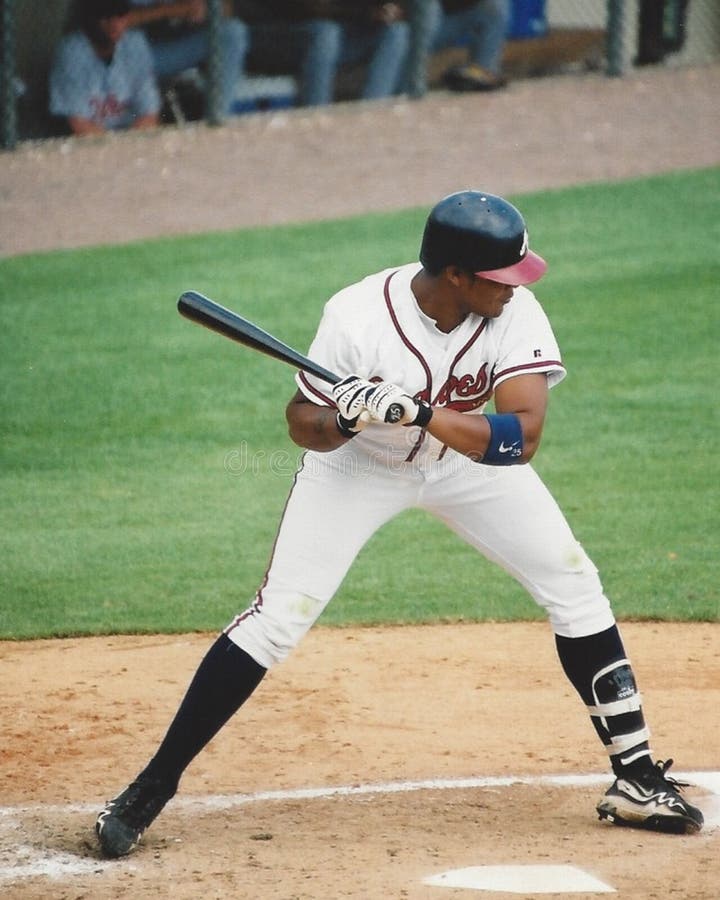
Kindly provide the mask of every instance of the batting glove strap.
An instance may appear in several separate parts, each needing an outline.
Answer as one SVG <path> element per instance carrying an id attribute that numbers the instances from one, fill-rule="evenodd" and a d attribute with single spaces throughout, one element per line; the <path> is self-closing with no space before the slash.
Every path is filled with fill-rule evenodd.
<path id="1" fill-rule="evenodd" d="M 410 424 L 424 428 L 428 425 L 433 415 L 433 408 L 426 400 L 417 400 L 418 410 L 416 417 Z"/>
<path id="2" fill-rule="evenodd" d="M 359 421 L 359 415 L 351 419 L 347 419 L 338 412 L 336 416 L 336 426 L 341 435 L 348 438 L 353 438 L 361 431 L 365 423 Z"/>

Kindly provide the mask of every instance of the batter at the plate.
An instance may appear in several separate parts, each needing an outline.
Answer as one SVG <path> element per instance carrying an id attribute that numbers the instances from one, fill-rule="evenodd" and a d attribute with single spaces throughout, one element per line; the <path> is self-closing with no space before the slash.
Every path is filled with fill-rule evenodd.
<path id="1" fill-rule="evenodd" d="M 141 774 L 100 813 L 96 827 L 101 847 L 108 857 L 127 854 L 175 792 L 184 769 L 257 687 L 268 668 L 288 656 L 330 601 L 363 545 L 386 522 L 407 508 L 421 508 L 438 517 L 473 547 L 513 575 L 547 613 L 563 670 L 578 692 L 609 757 L 615 780 L 597 804 L 599 815 L 616 823 L 676 833 L 697 832 L 704 816 L 682 796 L 680 784 L 666 775 L 670 762 L 654 761 L 637 686 L 610 606 L 593 563 L 579 545 L 558 506 L 529 463 L 540 444 L 550 389 L 566 375 L 557 344 L 544 310 L 527 286 L 541 279 L 547 263 L 529 248 L 527 230 L 521 213 L 504 199 L 479 191 L 462 191 L 444 198 L 428 214 L 418 262 L 382 271 L 346 288 L 328 301 L 308 356 L 344 378 L 333 388 L 303 372 L 297 376 L 297 391 L 286 409 L 292 439 L 306 450 L 285 507 L 264 579 L 251 605 L 228 625 L 204 658 L 161 745 Z M 412 546 L 395 563 L 409 570 L 420 548 Z M 546 752 L 553 744 L 553 727 L 548 722 Z M 443 592 L 442 575 L 427 590 Z M 494 411 L 482 411 L 492 396 Z"/>

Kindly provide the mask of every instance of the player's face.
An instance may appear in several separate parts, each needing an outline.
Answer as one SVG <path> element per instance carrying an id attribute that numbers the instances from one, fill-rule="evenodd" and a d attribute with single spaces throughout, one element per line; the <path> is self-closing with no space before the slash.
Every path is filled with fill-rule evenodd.
<path id="1" fill-rule="evenodd" d="M 475 275 L 469 275 L 467 279 L 467 286 L 464 291 L 464 301 L 467 311 L 488 318 L 495 318 L 500 316 L 505 306 L 512 298 L 516 286 L 503 284 L 485 279 Z"/>

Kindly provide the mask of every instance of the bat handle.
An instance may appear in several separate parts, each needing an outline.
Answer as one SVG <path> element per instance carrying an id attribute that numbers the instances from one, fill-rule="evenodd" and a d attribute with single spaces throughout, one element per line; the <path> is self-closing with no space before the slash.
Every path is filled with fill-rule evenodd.
<path id="1" fill-rule="evenodd" d="M 385 416 L 385 421 L 392 424 L 397 423 L 403 416 L 405 412 L 404 407 L 398 403 L 393 403 L 389 407 Z"/>

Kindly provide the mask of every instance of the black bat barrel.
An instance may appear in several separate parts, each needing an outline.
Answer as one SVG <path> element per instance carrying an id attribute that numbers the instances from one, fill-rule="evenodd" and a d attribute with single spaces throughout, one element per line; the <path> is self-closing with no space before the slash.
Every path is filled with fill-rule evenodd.
<path id="1" fill-rule="evenodd" d="M 178 310 L 185 317 L 235 341 L 312 374 L 330 384 L 335 384 L 340 380 L 338 376 L 311 360 L 251 322 L 196 291 L 186 291 L 178 299 Z"/>

